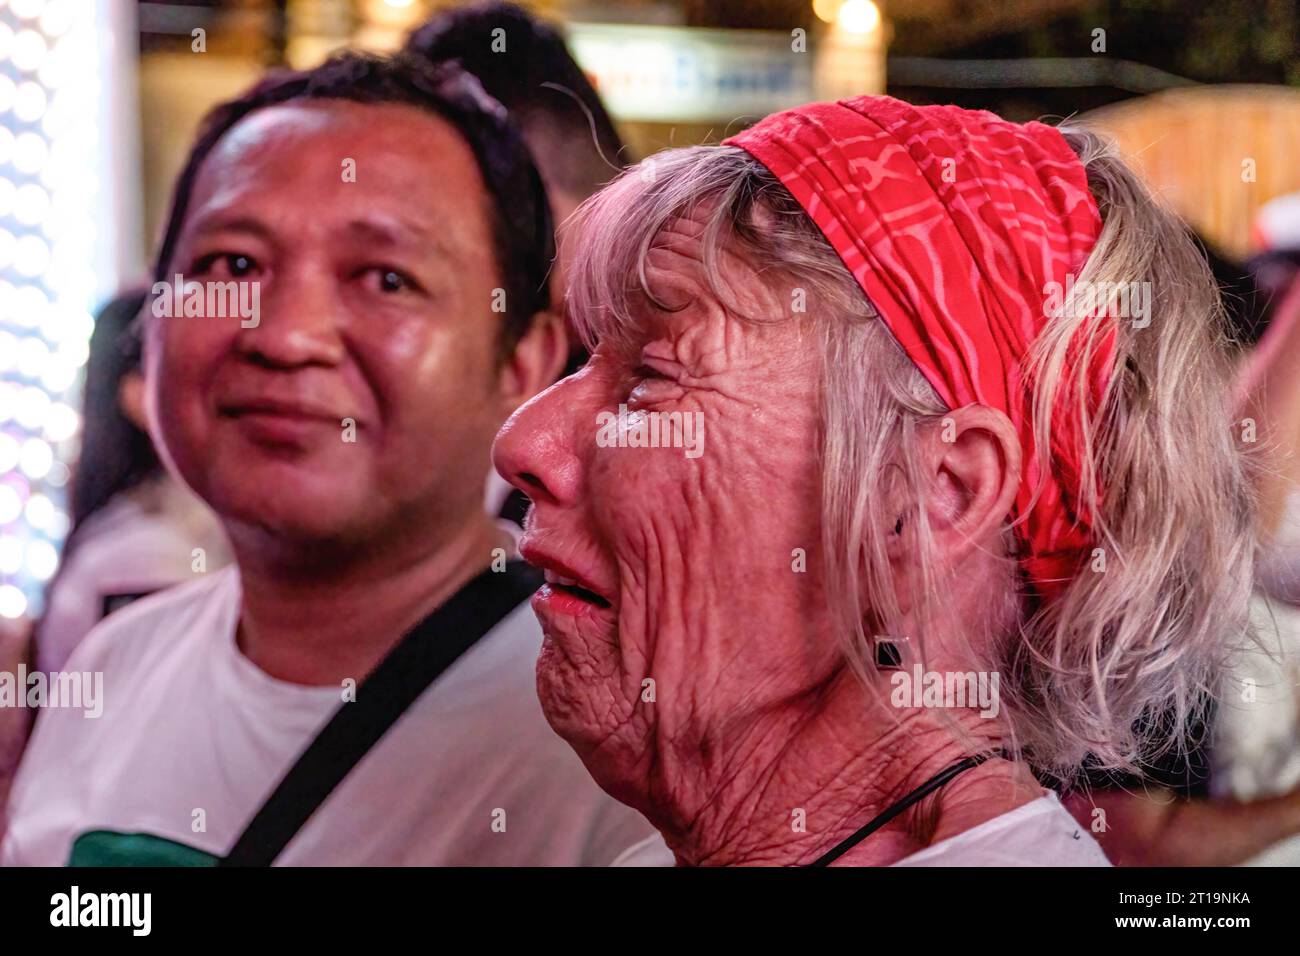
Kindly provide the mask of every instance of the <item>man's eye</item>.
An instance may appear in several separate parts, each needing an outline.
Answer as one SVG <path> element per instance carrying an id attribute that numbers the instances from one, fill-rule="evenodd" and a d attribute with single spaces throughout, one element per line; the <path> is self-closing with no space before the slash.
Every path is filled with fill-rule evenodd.
<path id="1" fill-rule="evenodd" d="M 422 291 L 422 287 L 409 275 L 399 270 L 385 267 L 373 267 L 363 270 L 362 274 L 365 282 L 373 287 L 376 291 L 386 294 L 392 294 L 404 292 L 417 292 Z"/>
<path id="2" fill-rule="evenodd" d="M 222 252 L 203 256 L 196 262 L 191 272 L 197 275 L 214 275 L 220 278 L 226 277 L 235 279 L 247 277 L 257 271 L 258 263 L 251 257 L 243 254 Z"/>

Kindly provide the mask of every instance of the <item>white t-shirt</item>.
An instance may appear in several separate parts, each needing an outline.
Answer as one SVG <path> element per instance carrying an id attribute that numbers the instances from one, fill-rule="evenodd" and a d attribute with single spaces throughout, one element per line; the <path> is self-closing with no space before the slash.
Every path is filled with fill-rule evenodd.
<path id="1" fill-rule="evenodd" d="M 68 662 L 68 671 L 103 671 L 103 715 L 94 720 L 73 709 L 43 710 L 11 793 L 9 829 L 0 848 L 0 865 L 144 862 L 202 865 L 225 853 L 301 751 L 342 702 L 342 688 L 294 685 L 269 677 L 239 651 L 235 638 L 242 596 L 237 570 L 231 567 L 130 605 L 96 628 Z M 599 791 L 572 750 L 547 726 L 536 697 L 534 669 L 541 642 L 540 628 L 526 601 L 477 642 L 420 697 L 337 788 L 276 861 L 283 865 L 604 865 L 654 833 L 643 817 Z M 660 840 L 662 863 L 673 859 Z"/>
<path id="2" fill-rule="evenodd" d="M 1028 866 L 1110 866 L 1097 841 L 1075 821 L 1053 792 L 1045 790 L 1043 797 L 930 846 L 897 862 L 893 866 L 967 866 L 990 867 Z M 614 866 L 662 866 L 665 847 L 659 839 L 648 839 L 629 849 L 614 861 Z"/>
<path id="3" fill-rule="evenodd" d="M 1029 867 L 1036 866 L 1070 867 L 1111 865 L 1091 833 L 1077 822 L 1052 791 L 1044 790 L 1044 796 L 921 850 L 893 864 L 897 866 Z"/>

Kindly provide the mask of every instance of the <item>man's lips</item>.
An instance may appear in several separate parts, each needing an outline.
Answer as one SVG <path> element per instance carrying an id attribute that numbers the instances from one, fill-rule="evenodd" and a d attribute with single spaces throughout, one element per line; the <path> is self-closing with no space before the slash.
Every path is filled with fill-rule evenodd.
<path id="1" fill-rule="evenodd" d="M 237 422 L 254 440 L 274 444 L 297 444 L 323 427 L 341 430 L 345 417 L 322 405 L 309 402 L 261 397 L 246 400 L 224 401 L 217 406 L 220 417 Z"/>
<path id="2" fill-rule="evenodd" d="M 244 400 L 226 400 L 218 403 L 218 410 L 223 416 L 238 417 L 249 415 L 275 415 L 280 417 L 317 419 L 340 423 L 346 415 L 341 415 L 322 404 L 305 401 L 264 397 L 257 397 Z"/>

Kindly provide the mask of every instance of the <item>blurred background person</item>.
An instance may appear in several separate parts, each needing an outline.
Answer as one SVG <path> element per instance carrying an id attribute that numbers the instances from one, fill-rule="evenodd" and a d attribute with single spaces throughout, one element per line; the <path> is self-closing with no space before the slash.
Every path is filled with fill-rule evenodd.
<path id="1" fill-rule="evenodd" d="M 591 81 L 574 60 L 560 31 L 516 3 L 486 2 L 451 8 L 412 32 L 406 43 L 406 50 L 435 62 L 454 60 L 479 79 L 487 93 L 505 106 L 510 119 L 520 130 L 544 179 L 554 221 L 559 227 L 583 201 L 590 197 L 632 160 Z M 490 510 L 521 526 L 528 502 L 522 492 L 511 488 L 494 470 L 490 473 L 487 493 Z M 557 255 L 551 278 L 555 309 L 562 315 L 566 257 L 562 231 L 557 234 Z M 578 336 L 570 331 L 569 358 L 563 373 L 570 374 L 585 362 L 587 355 Z"/>
<path id="2" fill-rule="evenodd" d="M 72 527 L 65 544 L 60 569 L 47 590 L 46 610 L 34 635 L 34 666 L 46 672 L 59 670 L 85 635 L 107 615 L 132 601 L 229 563 L 229 548 L 211 510 L 166 472 L 153 447 L 145 415 L 145 389 L 141 364 L 140 313 L 147 299 L 147 290 L 130 291 L 108 302 L 96 317 L 83 393 L 82 442 L 71 485 Z"/>
<path id="3" fill-rule="evenodd" d="M 1300 191 L 1277 197 L 1264 204 L 1257 214 L 1251 232 L 1251 237 L 1254 253 L 1248 263 L 1249 269 L 1265 300 L 1277 307 L 1300 276 Z"/>
<path id="4" fill-rule="evenodd" d="M 1256 251 L 1249 264 L 1268 309 L 1264 332 L 1243 362 L 1239 386 L 1241 428 L 1252 428 L 1262 463 L 1259 485 L 1263 545 L 1257 571 L 1253 617 L 1259 645 L 1245 649 L 1233 662 L 1231 690 L 1218 716 L 1213 750 L 1213 792 L 1224 802 L 1242 807 L 1243 827 L 1274 831 L 1275 839 L 1230 862 L 1300 866 L 1300 280 L 1300 194 L 1289 194 L 1262 207 L 1251 232 Z M 1203 854 L 1229 841 L 1233 830 L 1206 828 L 1201 831 Z"/>
<path id="5" fill-rule="evenodd" d="M 64 544 L 58 571 L 46 587 L 44 612 L 28 643 L 10 628 L 0 637 L 1 669 L 13 672 L 18 662 L 47 673 L 59 671 L 85 635 L 105 617 L 134 600 L 224 566 L 230 559 L 224 536 L 209 509 L 163 468 L 148 434 L 145 416 L 139 314 L 148 293 L 134 289 L 112 299 L 97 313 L 83 388 L 81 445 L 72 473 L 70 496 L 72 527 Z M 7 801 L 8 785 L 26 742 L 33 713 L 24 709 L 0 712 L 0 808 Z M 4 833 L 4 818 L 0 811 L 0 833 Z"/>
<path id="6" fill-rule="evenodd" d="M 519 128 L 542 174 L 557 225 L 562 224 L 579 204 L 618 174 L 632 160 L 601 99 L 587 75 L 574 60 L 559 29 L 514 3 L 486 2 L 450 8 L 411 33 L 405 49 L 433 61 L 456 60 L 480 81 L 488 94 L 505 106 L 512 122 Z M 557 287 L 562 293 L 562 280 L 557 276 Z"/>
<path id="7" fill-rule="evenodd" d="M 1295 303 L 1289 300 L 1300 276 L 1300 193 L 1279 197 L 1261 209 L 1251 233 L 1257 250 L 1249 264 L 1271 317 L 1276 317 L 1243 363 L 1242 379 L 1238 386 L 1245 412 L 1257 414 L 1271 458 L 1261 484 L 1261 512 L 1270 539 L 1259 570 L 1261 585 L 1268 594 L 1291 605 L 1300 605 L 1300 453 L 1300 386 L 1294 376 L 1300 365 L 1300 330 L 1296 329 Z"/>

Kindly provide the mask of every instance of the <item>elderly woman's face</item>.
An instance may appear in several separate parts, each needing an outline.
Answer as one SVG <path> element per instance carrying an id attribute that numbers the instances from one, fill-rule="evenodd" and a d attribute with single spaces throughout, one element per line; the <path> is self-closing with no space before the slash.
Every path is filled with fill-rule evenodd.
<path id="1" fill-rule="evenodd" d="M 499 434 L 494 455 L 500 472 L 531 497 L 534 507 L 522 548 L 525 558 L 547 570 L 549 583 L 533 600 L 547 638 L 538 666 L 539 697 L 553 727 L 577 749 L 595 778 L 613 794 L 644 810 L 650 804 L 681 806 L 683 792 L 709 792 L 712 782 L 690 778 L 720 773 L 766 739 L 786 739 L 775 727 L 827 678 L 838 658 L 832 641 L 807 640 L 808 633 L 827 634 L 819 577 L 818 361 L 815 341 L 793 316 L 794 288 L 762 287 L 755 273 L 734 259 L 724 261 L 722 279 L 752 314 L 773 320 L 759 325 L 736 318 L 706 290 L 695 223 L 686 220 L 660 236 L 649 258 L 648 278 L 658 297 L 683 309 L 667 313 L 646 305 L 642 334 L 631 348 L 598 347 L 589 365 L 520 408 Z M 661 447 L 635 447 L 658 420 Z M 689 424 L 676 433 L 668 416 Z M 690 440 L 667 448 L 674 435 Z"/>

